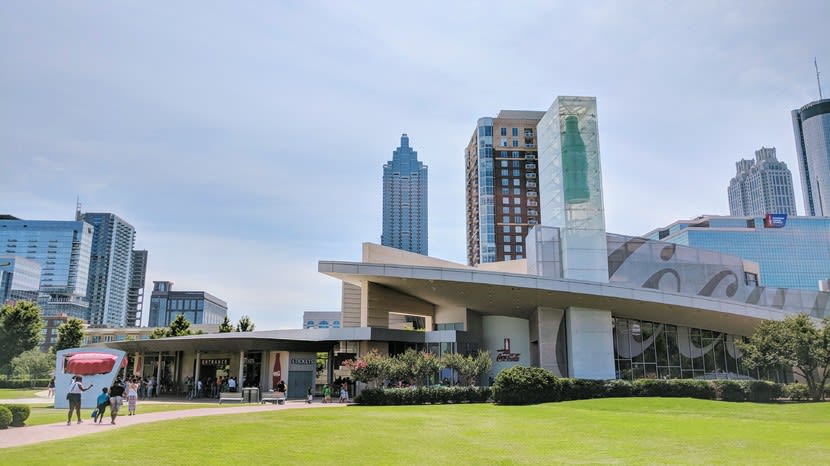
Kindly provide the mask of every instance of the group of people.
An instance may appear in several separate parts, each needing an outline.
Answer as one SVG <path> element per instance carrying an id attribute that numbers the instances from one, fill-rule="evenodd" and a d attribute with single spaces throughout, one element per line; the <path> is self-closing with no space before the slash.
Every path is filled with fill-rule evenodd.
<path id="1" fill-rule="evenodd" d="M 111 424 L 114 424 L 126 396 L 128 406 L 128 415 L 135 415 L 141 379 L 137 376 L 129 379 L 125 384 L 119 376 L 110 387 L 103 387 L 96 400 L 96 407 L 92 415 L 93 423 L 102 423 L 106 409 L 110 409 Z M 78 424 L 83 423 L 80 412 L 81 406 L 81 394 L 92 388 L 93 384 L 84 387 L 82 376 L 75 375 L 72 379 L 67 396 L 69 403 L 69 408 L 67 420 L 67 425 L 71 425 L 73 410 L 76 414 Z"/>
<path id="2" fill-rule="evenodd" d="M 237 392 L 239 385 L 235 377 L 225 377 L 217 376 L 215 380 L 209 376 L 204 383 L 201 379 L 196 381 L 194 377 L 189 376 L 185 378 L 185 383 L 188 398 L 198 398 L 202 397 L 219 398 L 220 392 Z"/>

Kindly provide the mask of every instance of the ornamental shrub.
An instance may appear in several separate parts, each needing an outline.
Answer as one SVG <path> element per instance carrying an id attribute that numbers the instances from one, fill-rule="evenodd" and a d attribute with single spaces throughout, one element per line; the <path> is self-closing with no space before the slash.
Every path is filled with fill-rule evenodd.
<path id="1" fill-rule="evenodd" d="M 369 406 L 392 405 L 400 405 L 452 403 L 483 403 L 489 400 L 491 392 L 490 387 L 476 387 L 457 386 L 453 387 L 418 387 L 396 388 L 364 388 L 355 399 L 355 403 Z"/>
<path id="2" fill-rule="evenodd" d="M 724 401 L 741 402 L 746 401 L 748 388 L 746 383 L 732 380 L 717 380 L 712 382 L 715 388 L 717 398 Z"/>
<path id="3" fill-rule="evenodd" d="M 800 383 L 794 383 L 783 386 L 783 396 L 788 398 L 793 401 L 810 400 L 810 395 L 809 388 L 806 384 Z"/>
<path id="4" fill-rule="evenodd" d="M 514 366 L 499 372 L 492 387 L 494 401 L 499 404 L 514 405 L 521 405 L 560 401 L 561 397 L 560 387 L 557 379 L 551 371 L 537 367 Z"/>
<path id="5" fill-rule="evenodd" d="M 10 424 L 12 420 L 12 414 L 10 410 L 4 406 L 0 406 L 0 429 L 7 429 Z"/>
<path id="6" fill-rule="evenodd" d="M 781 385 L 773 382 L 754 380 L 756 381 L 750 381 L 748 385 L 748 400 L 755 402 L 770 402 L 780 397 L 782 393 Z"/>
<path id="7" fill-rule="evenodd" d="M 30 408 L 28 405 L 12 404 L 8 404 L 6 405 L 0 405 L 5 407 L 10 411 L 12 415 L 12 419 L 9 425 L 16 427 L 20 427 L 24 425 L 25 421 L 30 415 Z"/>
<path id="8" fill-rule="evenodd" d="M 604 381 L 602 397 L 631 397 L 634 392 L 634 388 L 631 382 L 627 380 L 615 379 Z"/>
<path id="9" fill-rule="evenodd" d="M 677 379 L 640 379 L 633 382 L 635 396 L 644 397 L 688 397 L 702 399 L 716 399 L 716 394 L 714 385 L 705 380 Z"/>

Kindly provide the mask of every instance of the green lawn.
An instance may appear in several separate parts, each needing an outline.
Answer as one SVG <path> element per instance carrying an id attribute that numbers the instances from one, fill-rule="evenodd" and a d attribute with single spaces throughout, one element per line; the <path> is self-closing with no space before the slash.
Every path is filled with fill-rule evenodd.
<path id="1" fill-rule="evenodd" d="M 30 405 L 31 413 L 25 424 L 30 426 L 62 422 L 66 422 L 68 409 L 54 409 L 52 405 L 46 406 Z M 136 412 L 138 416 L 144 413 L 204 408 L 214 408 L 219 406 L 218 404 L 208 403 L 194 403 L 190 404 L 176 403 L 163 403 L 143 404 L 139 401 Z M 91 417 L 92 409 L 81 409 L 82 418 L 86 421 Z M 119 412 L 119 415 L 126 415 L 127 411 L 126 402 Z M 105 412 L 105 416 L 109 417 L 109 409 Z M 75 418 L 73 413 L 73 423 Z M 220 405 L 223 406 L 231 406 L 229 405 Z"/>
<path id="2" fill-rule="evenodd" d="M 37 392 L 43 391 L 45 389 L 10 389 L 0 388 L 0 403 L 3 400 L 8 400 L 26 398 L 35 398 Z"/>
<path id="3" fill-rule="evenodd" d="M 778 404 L 731 403 L 688 399 L 628 398 L 577 401 L 518 407 L 485 404 L 393 407 L 358 407 L 286 410 L 184 419 L 157 424 L 145 424 L 78 438 L 2 450 L 4 464 L 74 464 L 135 463 L 137 456 L 152 452 L 153 462 L 163 464 L 337 464 L 345 462 L 357 464 L 549 464 L 561 463 L 690 464 L 791 464 L 795 459 L 802 464 L 826 464 L 830 454 L 830 403 Z M 91 448 L 90 445 L 118 445 L 118 448 Z"/>

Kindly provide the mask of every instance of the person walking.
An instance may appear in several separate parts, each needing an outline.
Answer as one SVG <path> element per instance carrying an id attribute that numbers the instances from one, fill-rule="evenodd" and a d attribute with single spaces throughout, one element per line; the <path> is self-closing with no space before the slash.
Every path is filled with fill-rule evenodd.
<path id="1" fill-rule="evenodd" d="M 133 378 L 128 384 L 127 389 L 128 411 L 128 415 L 135 415 L 136 408 L 138 396 L 138 389 L 139 383 L 137 379 Z"/>
<path id="2" fill-rule="evenodd" d="M 69 401 L 69 408 L 67 420 L 67 425 L 71 425 L 71 419 L 73 410 L 76 412 L 78 425 L 82 423 L 80 412 L 81 406 L 81 394 L 93 387 L 92 383 L 88 387 L 84 387 L 82 381 L 82 376 L 77 375 L 72 378 L 72 382 L 70 385 L 67 396 L 67 400 Z"/>
<path id="3" fill-rule="evenodd" d="M 111 424 L 115 424 L 115 420 L 118 414 L 118 412 L 123 403 L 123 397 L 125 389 L 120 378 L 117 378 L 115 382 L 110 388 L 109 392 L 110 400 L 110 408 Z"/>
<path id="4" fill-rule="evenodd" d="M 313 398 L 312 387 L 309 385 L 307 389 L 307 403 L 310 404 L 313 402 Z"/>
<path id="5" fill-rule="evenodd" d="M 48 393 L 47 397 L 50 398 L 54 397 L 55 391 L 55 378 L 53 375 L 48 385 Z"/>
<path id="6" fill-rule="evenodd" d="M 101 394 L 97 397 L 96 404 L 96 409 L 93 414 L 93 423 L 101 423 L 103 419 L 105 410 L 109 404 L 109 399 L 108 388 L 104 387 Z"/>
<path id="7" fill-rule="evenodd" d="M 323 389 L 323 393 L 324 397 L 323 399 L 323 403 L 331 403 L 331 386 L 328 384 L 326 384 Z"/>

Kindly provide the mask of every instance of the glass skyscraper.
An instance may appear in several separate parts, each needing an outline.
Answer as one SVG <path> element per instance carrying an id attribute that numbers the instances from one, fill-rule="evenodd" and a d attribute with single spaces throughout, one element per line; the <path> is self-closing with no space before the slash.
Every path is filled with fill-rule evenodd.
<path id="1" fill-rule="evenodd" d="M 737 172 L 735 177 L 730 180 L 728 192 L 730 215 L 735 216 L 762 216 L 768 213 L 783 213 L 792 216 L 796 215 L 795 197 L 793 188 L 792 175 L 786 164 L 777 160 L 775 148 L 767 148 L 763 147 L 755 152 L 755 160 L 741 160 L 736 163 Z"/>
<path id="2" fill-rule="evenodd" d="M 428 255 L 428 167 L 417 160 L 417 152 L 410 148 L 408 134 L 401 134 L 401 144 L 393 153 L 393 159 L 383 165 L 383 229 L 381 239 L 382 245 L 425 255 Z"/>
<path id="3" fill-rule="evenodd" d="M 738 217 L 702 216 L 692 220 L 678 221 L 666 227 L 651 231 L 644 237 L 732 255 L 758 263 L 760 267 L 760 286 L 812 290 L 819 291 L 819 281 L 830 277 L 830 217 L 789 217 L 783 226 L 774 229 L 763 217 Z"/>
<path id="4" fill-rule="evenodd" d="M 830 98 L 812 102 L 792 112 L 792 116 L 796 147 L 798 158 L 806 215 L 811 216 L 830 216 Z"/>
<path id="5" fill-rule="evenodd" d="M 136 233 L 134 227 L 113 213 L 78 213 L 76 218 L 94 226 L 94 232 L 91 251 L 87 295 L 89 310 L 87 320 L 91 326 L 120 327 L 126 326 L 128 294 L 131 282 L 131 270 L 132 254 Z"/>
<path id="6" fill-rule="evenodd" d="M 83 221 L 40 221 L 24 220 L 4 214 L 0 219 L 0 250 L 9 255 L 22 257 L 36 262 L 41 266 L 40 285 L 38 303 L 44 315 L 57 315 L 64 313 L 71 317 L 87 319 L 88 305 L 86 298 L 92 241 L 94 227 Z"/>
<path id="7" fill-rule="evenodd" d="M 151 297 L 148 327 L 168 327 L 181 313 L 192 324 L 221 324 L 227 315 L 227 302 L 203 291 L 172 291 L 173 283 L 168 281 L 155 281 Z"/>

